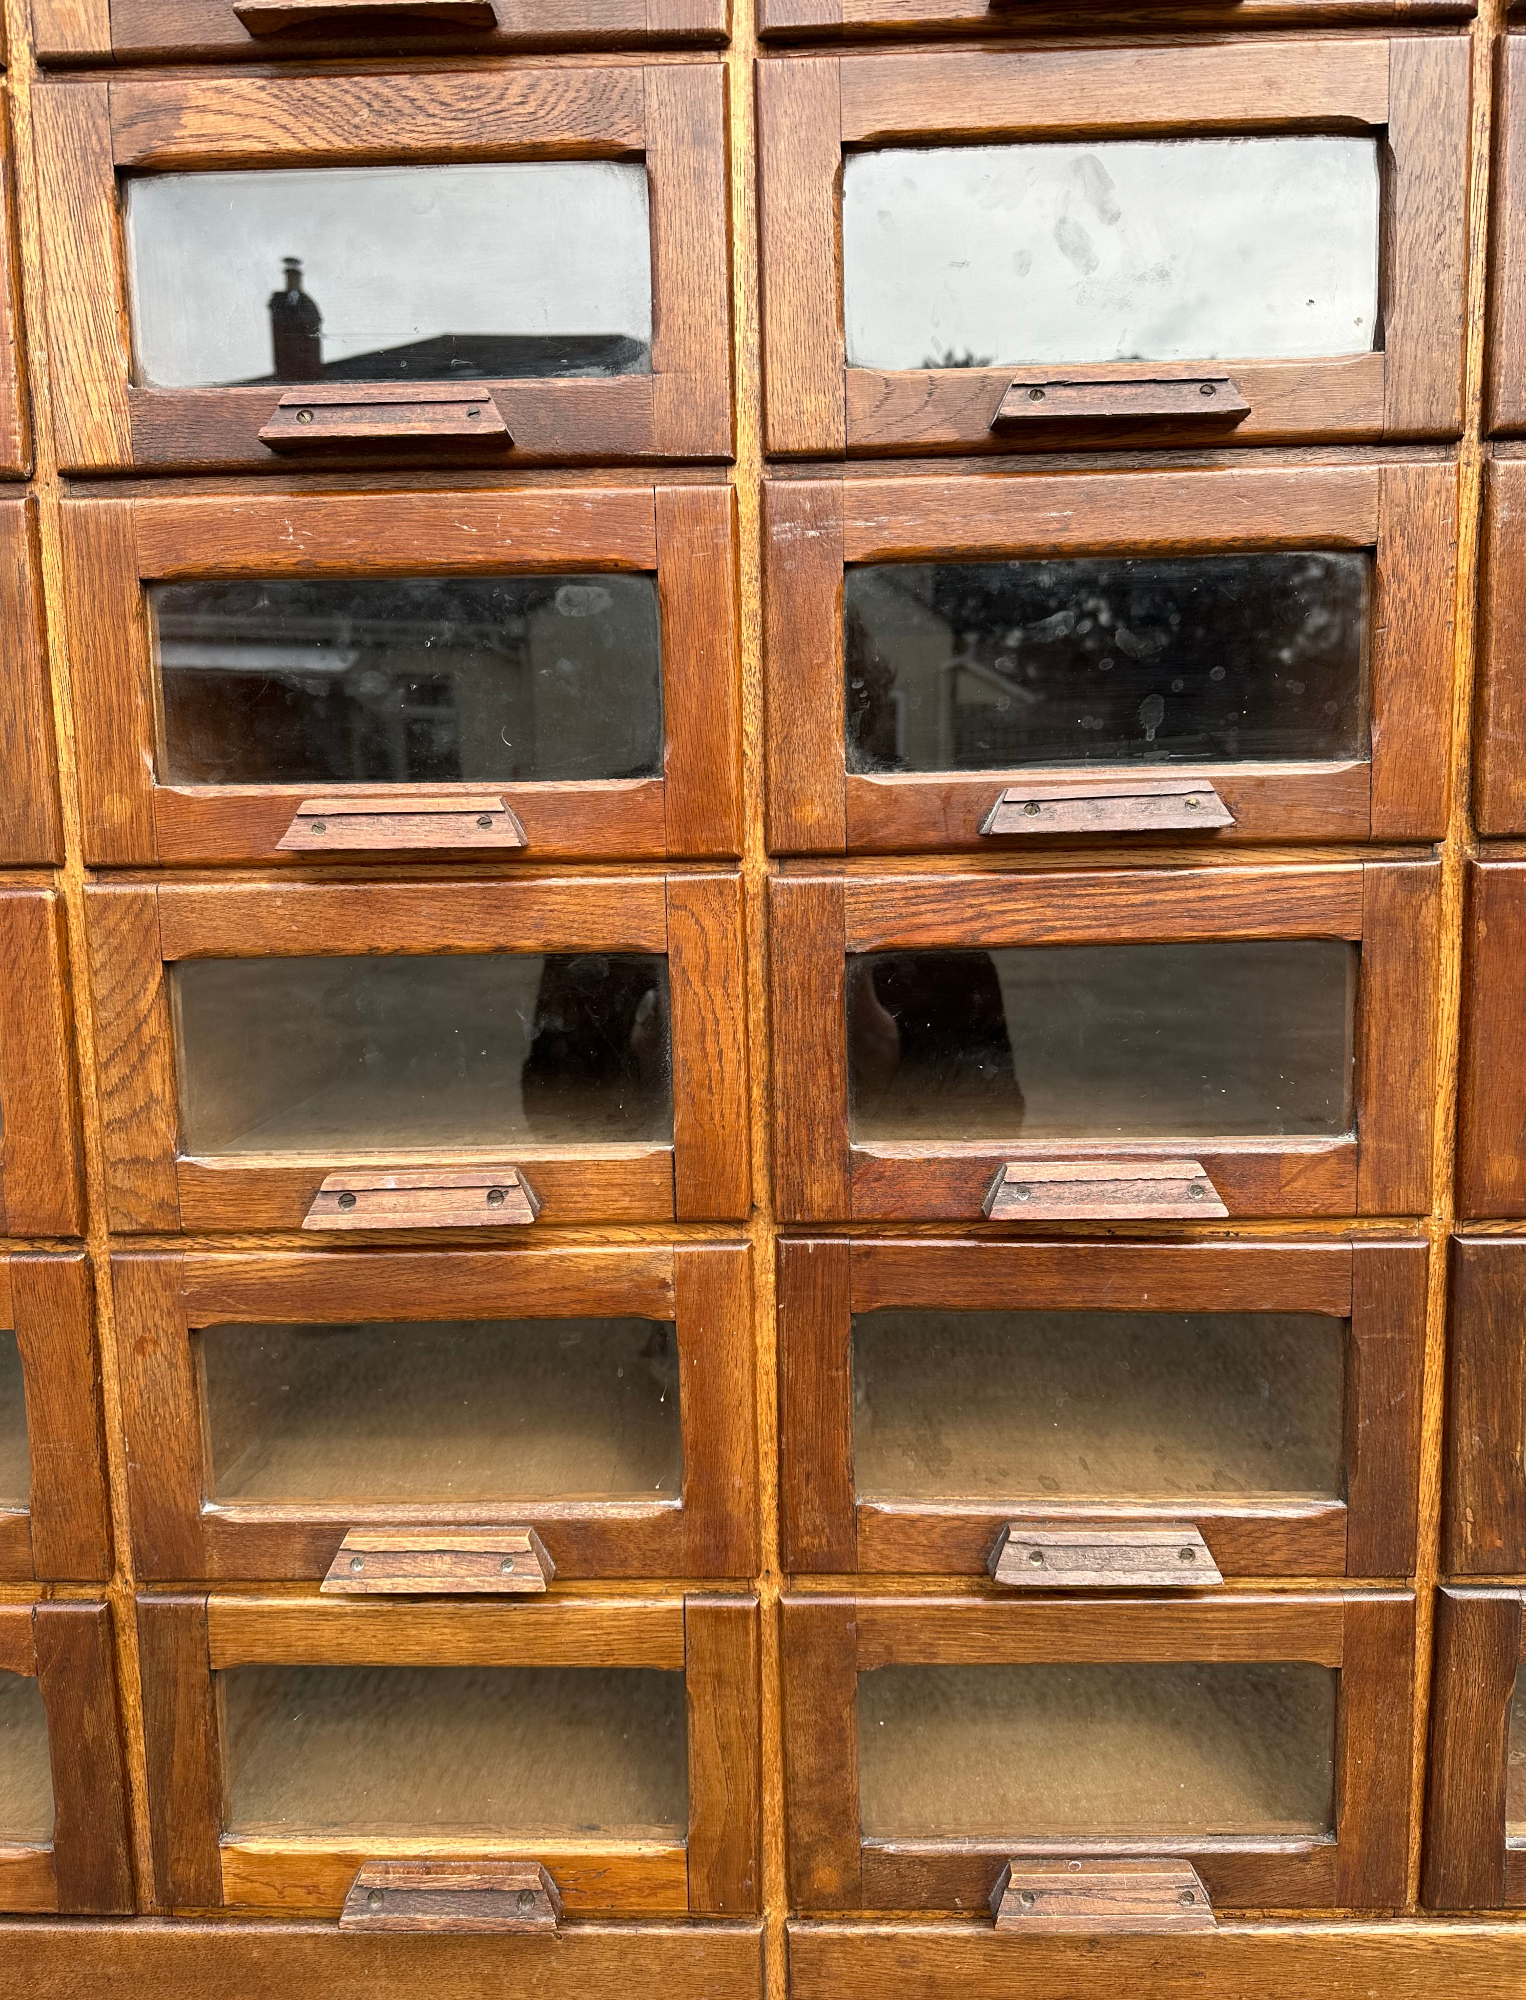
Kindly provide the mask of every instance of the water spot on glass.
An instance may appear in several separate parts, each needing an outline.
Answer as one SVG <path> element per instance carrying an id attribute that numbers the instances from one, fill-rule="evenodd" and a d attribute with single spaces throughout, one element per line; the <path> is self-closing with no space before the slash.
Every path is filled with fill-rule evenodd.
<path id="1" fill-rule="evenodd" d="M 1079 271 L 1087 276 L 1096 269 L 1100 261 L 1087 230 L 1068 216 L 1063 216 L 1057 220 L 1054 231 L 1055 241 L 1062 255 Z"/>
<path id="2" fill-rule="evenodd" d="M 580 618 L 602 614 L 610 608 L 612 601 L 611 593 L 599 585 L 562 585 L 556 593 L 555 608 L 562 617 Z"/>
<path id="3" fill-rule="evenodd" d="M 1226 669 L 1221 665 L 1211 668 L 1209 677 L 1211 681 L 1218 682 L 1222 682 L 1226 676 Z"/>
<path id="4" fill-rule="evenodd" d="M 1138 712 L 1138 719 L 1145 732 L 1146 741 L 1154 741 L 1158 727 L 1164 718 L 1165 708 L 1163 697 L 1156 693 L 1152 693 L 1141 702 Z"/>
<path id="5" fill-rule="evenodd" d="M 1303 695 L 1306 690 L 1306 684 L 1300 680 L 1288 678 L 1285 683 L 1288 691 L 1295 695 Z"/>
<path id="6" fill-rule="evenodd" d="M 1175 678 L 1170 684 L 1171 691 L 1175 693 L 1183 692 L 1185 683 L 1181 678 Z"/>

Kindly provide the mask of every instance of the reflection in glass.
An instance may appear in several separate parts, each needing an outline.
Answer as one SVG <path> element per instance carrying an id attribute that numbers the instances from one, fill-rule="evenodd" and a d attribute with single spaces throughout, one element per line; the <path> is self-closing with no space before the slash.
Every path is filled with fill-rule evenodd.
<path id="1" fill-rule="evenodd" d="M 862 1829 L 869 1838 L 1023 1839 L 1062 1836 L 1327 1835 L 1332 1831 L 1336 1674 L 1315 1664 L 1275 1663 L 1048 1664 L 887 1667 L 858 1675 L 858 1733 Z"/>
<path id="2" fill-rule="evenodd" d="M 0 1670 L 0 1842 L 45 1845 L 52 1839 L 54 1807 L 46 1714 L 37 1679 Z"/>
<path id="3" fill-rule="evenodd" d="M 173 784 L 591 781 L 661 775 L 663 748 L 660 638 L 655 581 L 647 575 L 608 575 L 176 584 L 151 586 L 148 597 L 162 703 L 161 780 Z"/>
<path id="4" fill-rule="evenodd" d="M 859 1140 L 977 1140 L 1338 1135 L 1352 1130 L 1356 947 L 1336 940 L 1011 947 L 992 951 L 923 951 L 849 956 L 847 1002 L 853 1136 Z"/>
<path id="5" fill-rule="evenodd" d="M 682 1486 L 677 1351 L 672 1325 L 635 1319 L 563 1319 L 515 1321 L 216 1326 L 201 1334 L 211 1496 L 222 1501 L 327 1503 L 677 1500 Z"/>
<path id="6" fill-rule="evenodd" d="M 640 162 L 524 161 L 510 163 L 178 173 L 129 179 L 123 192 L 136 382 L 166 388 L 261 382 L 439 380 L 620 375 L 649 372 L 652 323 L 647 179 Z"/>
<path id="7" fill-rule="evenodd" d="M 1194 1500 L 1341 1496 L 1345 1323 L 1327 1317 L 1291 1314 L 884 1310 L 853 1316 L 853 1452 L 859 1500 L 1022 1502 L 1189 1498 Z"/>
<path id="8" fill-rule="evenodd" d="M 11 1329 L 0 1329 L 0 1507 L 25 1509 L 30 1503 L 30 1471 L 23 1377 L 17 1337 Z"/>
<path id="9" fill-rule="evenodd" d="M 673 1132 L 667 959 L 637 954 L 518 955 L 503 954 L 188 960 L 170 968 L 177 1015 L 182 1145 L 187 1154 L 373 1151 L 669 1141 Z"/>
<path id="10" fill-rule="evenodd" d="M 687 1829 L 687 1756 L 684 1677 L 678 1672 L 642 1669 L 430 1667 L 246 1666 L 221 1673 L 229 1834 L 288 1832 L 402 1835 L 418 1832 L 493 1837 L 597 1835 L 622 1839 L 682 1840 Z"/>
<path id="11" fill-rule="evenodd" d="M 847 357 L 850 365 L 894 369 L 1127 360 L 1273 359 L 1357 354 L 1372 349 L 1376 337 L 1380 202 L 1377 141 L 1371 137 L 1284 136 L 1252 138 L 1067 142 L 865 151 L 844 163 L 842 221 Z"/>
<path id="12" fill-rule="evenodd" d="M 1508 1720 L 1506 1795 L 1506 1837 L 1513 1842 L 1526 1841 L 1526 1668 L 1518 1668 L 1514 1682 Z"/>
<path id="13" fill-rule="evenodd" d="M 1369 616 L 1369 563 L 1365 555 L 1306 551 L 1163 559 L 1100 557 L 975 563 L 886 564 L 849 568 L 844 579 L 848 768 L 856 772 L 989 770 L 1036 765 L 1348 759 L 1366 755 L 1365 673 Z"/>

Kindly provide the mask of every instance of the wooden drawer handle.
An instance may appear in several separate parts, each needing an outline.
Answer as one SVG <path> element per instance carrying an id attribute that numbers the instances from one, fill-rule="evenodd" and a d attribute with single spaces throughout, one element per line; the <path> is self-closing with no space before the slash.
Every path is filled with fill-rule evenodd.
<path id="1" fill-rule="evenodd" d="M 1175 830 L 1205 831 L 1234 825 L 1235 820 L 1210 781 L 1181 778 L 1139 778 L 1090 781 L 1060 786 L 1052 780 L 1003 789 L 980 825 L 980 834 L 990 837 L 1043 834 L 1124 833 Z"/>
<path id="2" fill-rule="evenodd" d="M 369 443 L 402 444 L 446 439 L 506 446 L 512 443 L 511 434 L 491 394 L 469 385 L 446 383 L 391 384 L 315 384 L 284 394 L 270 420 L 259 432 L 260 441 L 276 452 L 303 453 L 352 448 Z"/>
<path id="3" fill-rule="evenodd" d="M 303 800 L 277 846 L 280 851 L 321 852 L 396 851 L 412 849 L 489 849 L 495 851 L 521 849 L 529 845 L 522 824 L 501 795 L 357 793 L 353 796 L 335 795 Z"/>
<path id="4" fill-rule="evenodd" d="M 1169 1933 L 1217 1929 L 1209 1894 L 1192 1864 L 1173 1857 L 1128 1857 L 1085 1861 L 1045 1856 L 1031 1858 L 1015 1857 L 1006 1864 L 991 1894 L 996 1929 L 1043 1933 Z"/>
<path id="5" fill-rule="evenodd" d="M 490 31 L 498 25 L 493 0 L 239 0 L 232 11 L 251 36 L 266 37 L 297 29 L 353 28 L 361 32 L 383 32 L 400 22 L 423 22 L 459 30 Z"/>
<path id="6" fill-rule="evenodd" d="M 320 1595 L 543 1595 L 556 1572 L 554 1563 L 534 1528 L 524 1527 L 406 1527 L 350 1529 L 320 1586 Z"/>
<path id="7" fill-rule="evenodd" d="M 303 1230 L 387 1229 L 524 1226 L 534 1222 L 542 1205 L 521 1170 L 511 1165 L 491 1165 L 466 1169 L 373 1170 L 352 1169 L 326 1176 L 303 1221 Z"/>
<path id="8" fill-rule="evenodd" d="M 1199 1530 L 1194 1525 L 1140 1521 L 1101 1524 L 1048 1519 L 1010 1521 L 1001 1530 L 987 1563 L 994 1582 L 1012 1589 L 1191 1588 L 1222 1584 L 1223 1578 Z"/>
<path id="9" fill-rule="evenodd" d="M 377 1859 L 364 1862 L 348 1893 L 339 1920 L 340 1929 L 429 1932 L 557 1932 L 561 1915 L 561 1897 L 549 1872 L 537 1862 L 485 1863 L 419 1859 Z"/>
<path id="10" fill-rule="evenodd" d="M 1061 1160 L 1044 1157 L 1007 1160 L 997 1171 L 982 1204 L 987 1218 L 997 1221 L 1089 1219 L 1225 1219 L 1229 1212 L 1200 1162 L 1189 1159 Z"/>
<path id="11" fill-rule="evenodd" d="M 1111 421 L 1169 421 L 1176 424 L 1227 426 L 1241 422 L 1251 408 L 1228 375 L 1098 377 L 1085 380 L 1057 378 L 1050 374 L 1027 372 L 1012 379 L 989 426 L 993 430 L 1046 424 Z"/>

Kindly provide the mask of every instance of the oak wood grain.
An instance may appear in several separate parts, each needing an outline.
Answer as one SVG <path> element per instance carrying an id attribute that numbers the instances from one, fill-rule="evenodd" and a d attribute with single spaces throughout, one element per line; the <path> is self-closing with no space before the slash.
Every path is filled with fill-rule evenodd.
<path id="1" fill-rule="evenodd" d="M 83 1197 L 75 1072 L 71 990 L 68 981 L 62 902 L 52 891 L 9 889 L 0 893 L 0 1123 L 0 1192 L 7 1231 L 19 1235 L 75 1235 L 83 1232 Z"/>
<path id="2" fill-rule="evenodd" d="M 219 1838 L 223 1808 L 223 1778 L 219 1720 L 209 1660 L 207 1603 L 204 1596 L 138 1597 L 137 1618 L 143 1730 L 154 1875 L 153 1899 L 166 1908 L 213 1908 L 223 1902 Z"/>
<path id="3" fill-rule="evenodd" d="M 1482 860 L 1468 864 L 1463 950 L 1463 1012 L 1458 1074 L 1457 1209 L 1462 1217 L 1504 1217 L 1518 1214 L 1526 1197 L 1526 1158 L 1521 1141 L 1526 1129 L 1526 1069 L 1522 1065 L 1523 1005 L 1519 969 L 1526 951 L 1526 863 Z"/>
<path id="4" fill-rule="evenodd" d="M 745 1031 L 745 980 L 742 883 L 739 874 L 683 879 L 671 876 L 667 881 L 666 931 L 672 1011 L 674 1203 L 677 1218 L 745 1218 L 752 1201 L 747 1123 L 748 1059 Z"/>
<path id="5" fill-rule="evenodd" d="M 35 501 L 0 500 L 0 754 L 7 776 L 0 798 L 0 858 L 11 865 L 61 860 L 62 856 L 53 724 L 48 694 L 47 648 L 37 564 Z M 0 437 L 3 433 L 3 389 L 0 385 Z"/>
<path id="6" fill-rule="evenodd" d="M 1443 1510 L 1443 1564 L 1451 1574 L 1504 1575 L 1526 1571 L 1526 1242 L 1518 1238 L 1454 1239 L 1450 1246 L 1448 1358 L 1449 1367 Z"/>
<path id="7" fill-rule="evenodd" d="M 110 1509 L 106 1478 L 100 1363 L 94 1335 L 93 1288 L 89 1264 L 82 1254 L 52 1255 L 19 1252 L 8 1259 L 12 1299 L 10 1314 L 22 1359 L 30 1465 L 30 1560 L 27 1574 L 46 1579 L 101 1582 L 111 1575 Z"/>
<path id="8" fill-rule="evenodd" d="M 55 1814 L 52 1844 L 58 1909 L 61 1914 L 128 1913 L 135 1907 L 128 1829 L 128 1786 L 118 1717 L 110 1610 L 105 1604 L 45 1603 L 34 1608 L 38 1682 L 48 1717 L 50 1758 Z"/>
<path id="9" fill-rule="evenodd" d="M 1441 1588 L 1436 1611 L 1436 1695 L 1431 1710 L 1429 1779 L 1421 1894 L 1426 1907 L 1438 1910 L 1498 1909 L 1507 1897 L 1505 1848 L 1508 1711 L 1522 1652 L 1522 1603 L 1519 1591 Z"/>
<path id="10" fill-rule="evenodd" d="M 737 513 L 734 492 L 722 487 L 660 487 L 655 494 L 658 586 L 662 622 L 665 808 L 665 851 L 676 857 L 706 858 L 737 855 L 741 852 L 743 799 Z"/>
<path id="11" fill-rule="evenodd" d="M 688 1897 L 691 1913 L 747 1914 L 760 1906 L 761 1748 L 759 1721 L 759 1642 L 757 1601 L 751 1597 L 689 1595 L 684 1604 L 685 1681 L 688 1719 Z"/>

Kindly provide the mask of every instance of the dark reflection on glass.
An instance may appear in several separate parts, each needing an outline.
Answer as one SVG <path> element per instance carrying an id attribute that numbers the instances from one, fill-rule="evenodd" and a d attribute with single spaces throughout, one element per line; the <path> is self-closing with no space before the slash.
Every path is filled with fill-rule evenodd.
<path id="1" fill-rule="evenodd" d="M 551 1320 L 216 1326 L 199 1335 L 205 1389 L 210 1495 L 224 1501 L 353 1504 L 678 1499 L 682 1480 L 677 1349 L 672 1324 L 642 1320 L 573 1318 Z"/>
<path id="2" fill-rule="evenodd" d="M 29 1505 L 30 1471 L 23 1376 L 17 1337 L 11 1329 L 0 1329 L 0 1507 L 25 1508 Z"/>
<path id="3" fill-rule="evenodd" d="M 1356 947 L 1336 940 L 1297 940 L 1018 948 L 855 955 L 848 960 L 847 1017 L 853 1135 L 859 1140 L 982 1140 L 1342 1134 L 1352 1129 Z"/>
<path id="4" fill-rule="evenodd" d="M 54 1834 L 54 1811 L 48 1721 L 38 1678 L 0 1670 L 0 1842 L 46 1845 Z"/>
<path id="5" fill-rule="evenodd" d="M 147 593 L 162 702 L 161 780 L 178 784 L 594 781 L 661 775 L 663 748 L 660 630 L 655 580 L 645 575 L 591 575 L 278 582 L 265 580 L 153 585 Z"/>
<path id="6" fill-rule="evenodd" d="M 859 1499 L 930 1503 L 967 1499 L 990 1505 L 1068 1501 L 1340 1496 L 1346 1322 L 1313 1314 L 1066 1311 L 945 1311 L 896 1309 L 853 1316 L 853 1462 Z"/>
<path id="7" fill-rule="evenodd" d="M 885 564 L 849 568 L 844 587 L 848 768 L 857 772 L 981 770 L 1044 765 L 1347 759 L 1366 755 L 1365 671 L 1369 620 L 1369 561 L 1363 554 L 1307 551 L 1163 559 L 1097 557 L 981 563 Z"/>
<path id="8" fill-rule="evenodd" d="M 1518 1668 L 1513 1686 L 1508 1725 L 1507 1791 L 1505 1816 L 1507 1837 L 1517 1842 L 1526 1837 L 1526 1668 Z"/>
<path id="9" fill-rule="evenodd" d="M 673 1132 L 667 959 L 646 954 L 503 955 L 189 960 L 172 967 L 184 1150 L 191 1154 L 408 1150 L 669 1141 Z"/>

